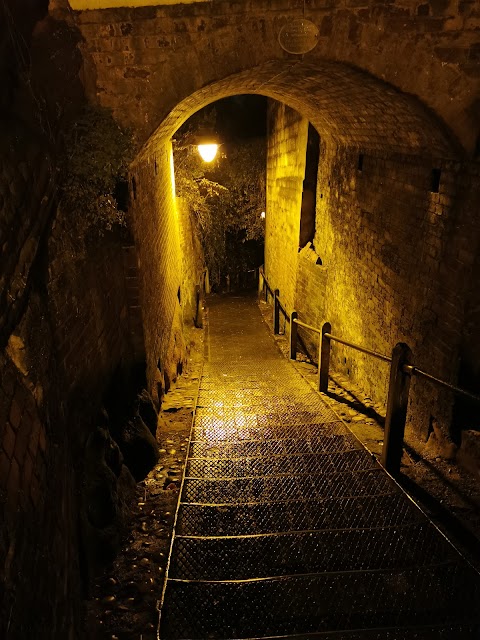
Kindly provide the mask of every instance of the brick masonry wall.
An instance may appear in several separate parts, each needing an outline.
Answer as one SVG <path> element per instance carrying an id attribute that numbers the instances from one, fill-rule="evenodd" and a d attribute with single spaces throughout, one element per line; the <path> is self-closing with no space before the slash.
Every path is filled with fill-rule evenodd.
<path id="1" fill-rule="evenodd" d="M 180 250 L 182 259 L 181 305 L 184 324 L 191 326 L 194 322 L 197 307 L 196 290 L 196 286 L 202 284 L 204 266 L 203 253 L 202 249 L 187 203 L 181 198 L 176 199 L 179 224 L 180 244 Z M 203 297 L 203 290 L 201 294 Z"/>
<path id="2" fill-rule="evenodd" d="M 85 75 L 92 98 L 113 109 L 119 120 L 137 130 L 141 142 L 146 140 L 169 112 L 182 100 L 200 88 L 218 80 L 273 60 L 299 61 L 281 50 L 278 39 L 281 28 L 303 14 L 298 0 L 245 0 L 240 2 L 220 1 L 185 5 L 159 6 L 78 12 L 74 18 L 82 33 Z M 411 95 L 415 95 L 451 127 L 466 148 L 473 151 L 479 130 L 477 97 L 480 84 L 478 32 L 480 21 L 478 3 L 467 0 L 395 0 L 382 4 L 374 0 L 323 0 L 306 4 L 307 15 L 320 29 L 318 45 L 306 58 L 314 64 L 329 60 L 355 66 Z M 60 0 L 51 7 L 52 16 L 64 18 L 70 15 Z"/>
<path id="3" fill-rule="evenodd" d="M 474 232 L 473 216 L 469 217 L 469 197 L 459 184 L 462 180 L 460 164 L 416 157 L 365 154 L 361 172 L 358 168 L 358 151 L 349 149 L 323 147 L 320 159 L 315 246 L 329 272 L 325 312 L 334 333 L 388 355 L 396 342 L 406 342 L 412 349 L 417 366 L 449 381 L 455 381 L 464 308 L 466 280 L 471 269 L 478 231 Z M 451 397 L 422 381 L 414 380 L 410 401 L 409 422 L 426 438 L 433 418 L 448 431 L 450 420 Z M 356 354 L 340 345 L 333 347 L 333 364 L 346 372 L 377 401 L 385 401 L 388 368 L 369 358 Z M 431 193 L 433 164 L 442 171 L 438 193 Z"/>
<path id="4" fill-rule="evenodd" d="M 34 388 L 30 379 L 22 375 L 8 357 L 0 356 L 1 385 L 0 392 L 0 521 L 0 577 L 3 592 L 0 601 L 0 633 L 2 638 L 24 638 L 33 634 L 39 639 L 67 637 L 74 638 L 80 636 L 81 604 L 78 528 L 78 507 L 75 496 L 75 485 L 72 473 L 73 464 L 62 428 L 50 422 L 38 387 Z"/>
<path id="5" fill-rule="evenodd" d="M 319 256 L 314 250 L 307 246 L 298 253 L 297 282 L 295 300 L 295 308 L 301 320 L 307 318 L 310 325 L 320 328 L 326 319 L 326 306 L 328 287 L 328 270 L 324 265 L 315 263 Z M 303 341 L 310 356 L 316 361 L 318 353 L 318 336 L 310 331 L 305 330 L 299 327 L 299 335 Z"/>
<path id="6" fill-rule="evenodd" d="M 139 264 L 140 293 L 147 360 L 147 378 L 153 394 L 158 402 L 171 380 L 175 378 L 177 363 L 182 359 L 183 351 L 180 304 L 177 293 L 182 283 L 182 266 L 179 225 L 174 189 L 172 143 L 160 147 L 156 153 L 134 167 L 131 174 L 132 194 L 132 213 L 134 221 L 136 245 Z M 160 391 L 156 387 L 157 383 L 161 385 Z"/>
<path id="7" fill-rule="evenodd" d="M 297 270 L 297 258 L 299 242 L 302 186 L 305 174 L 305 164 L 308 129 L 308 121 L 291 108 L 270 100 L 268 112 L 267 166 L 265 248 L 265 273 L 271 287 L 280 291 L 280 299 L 289 311 L 293 309 L 295 298 Z"/>
<path id="8" fill-rule="evenodd" d="M 68 229 L 52 222 L 56 212 L 54 167 L 48 145 L 44 138 L 16 118 L 3 120 L 0 130 L 0 266 L 0 638 L 75 638 L 81 634 L 82 602 L 81 545 L 79 538 L 79 499 L 83 446 L 97 414 L 102 394 L 113 371 L 120 365 L 129 368 L 131 352 L 121 244 L 102 239 L 81 258 L 68 252 Z"/>
<path id="9" fill-rule="evenodd" d="M 74 259 L 63 250 L 62 234 L 57 226 L 49 242 L 48 262 L 44 246 L 42 250 L 43 260 L 35 265 L 34 283 L 24 296 L 23 310 L 9 338 L 6 351 L 0 354 L 0 510 L 3 515 L 0 528 L 0 574 L 5 591 L 0 599 L 0 637 L 19 638 L 32 634 L 38 637 L 75 637 L 80 634 L 82 577 L 80 567 L 82 552 L 78 536 L 80 511 L 79 492 L 82 485 L 82 462 L 85 444 L 97 416 L 103 393 L 117 368 L 128 371 L 134 361 L 128 322 L 127 302 L 121 244 L 101 239 L 96 246 L 90 245 L 85 256 Z M 28 212 L 21 208 L 18 213 L 26 220 Z M 29 265 L 23 276 L 29 282 Z"/>
<path id="10" fill-rule="evenodd" d="M 267 190 L 266 274 L 273 287 L 280 289 L 280 297 L 289 310 L 296 308 L 302 320 L 317 327 L 326 321 L 332 322 L 332 332 L 348 340 L 389 355 L 396 342 L 406 342 L 412 349 L 416 366 L 450 382 L 456 382 L 462 343 L 463 354 L 476 352 L 479 343 L 473 332 L 478 295 L 473 294 L 474 266 L 480 235 L 479 225 L 473 203 L 478 192 L 478 171 L 473 164 L 440 159 L 370 150 L 363 151 L 322 141 L 318 175 L 316 222 L 314 249 L 304 249 L 297 255 L 301 192 L 302 157 L 305 153 L 305 128 L 299 127 L 303 119 L 287 108 L 275 103 L 269 107 L 270 123 Z M 448 434 L 451 426 L 452 396 L 425 382 L 414 378 L 410 398 L 409 425 L 426 440 L 434 420 Z M 388 365 L 334 343 L 332 349 L 332 366 L 347 374 L 377 402 L 387 401 Z M 307 332 L 301 332 L 311 356 L 317 357 L 317 341 Z M 467 306 L 470 321 L 463 325 Z M 433 184 L 439 172 L 438 192 Z M 314 264 L 317 253 L 323 264 Z"/>
<path id="11" fill-rule="evenodd" d="M 62 239 L 55 232 L 50 240 L 49 293 L 55 352 L 63 380 L 64 390 L 67 396 L 80 390 L 83 396 L 90 396 L 92 407 L 98 406 L 101 395 L 114 371 L 119 365 L 127 369 L 132 363 L 133 340 L 130 323 L 130 311 L 127 299 L 127 281 L 124 266 L 124 257 L 121 242 L 105 237 L 95 239 L 84 254 L 72 258 L 62 250 Z"/>
<path id="12" fill-rule="evenodd" d="M 140 302 L 140 281 L 136 248 L 133 245 L 123 247 L 123 269 L 125 277 L 126 291 L 126 303 L 128 311 L 128 323 L 133 354 L 135 362 L 141 362 L 145 360 L 145 349 L 142 316 Z"/>

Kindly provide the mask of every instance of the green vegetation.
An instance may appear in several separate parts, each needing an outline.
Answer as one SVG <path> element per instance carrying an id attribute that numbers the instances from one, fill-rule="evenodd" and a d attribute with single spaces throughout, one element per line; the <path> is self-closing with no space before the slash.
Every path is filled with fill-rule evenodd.
<path id="1" fill-rule="evenodd" d="M 188 131 L 182 135 L 178 135 L 174 145 L 175 157 L 175 175 L 177 196 L 186 199 L 199 234 L 212 284 L 218 287 L 225 276 L 235 278 L 247 270 L 258 266 L 256 257 L 262 249 L 264 234 L 264 222 L 260 213 L 265 210 L 265 176 L 266 154 L 264 138 L 256 138 L 222 146 L 217 159 L 211 165 L 203 162 L 193 144 L 188 144 L 193 135 Z"/>
<path id="2" fill-rule="evenodd" d="M 108 109 L 88 105 L 83 109 L 64 133 L 61 147 L 63 151 L 59 160 L 60 174 L 60 205 L 63 215 L 68 219 L 72 229 L 78 240 L 82 243 L 92 234 L 101 235 L 106 231 L 126 224 L 126 212 L 128 163 L 132 160 L 133 146 L 130 133 L 117 125 Z"/>

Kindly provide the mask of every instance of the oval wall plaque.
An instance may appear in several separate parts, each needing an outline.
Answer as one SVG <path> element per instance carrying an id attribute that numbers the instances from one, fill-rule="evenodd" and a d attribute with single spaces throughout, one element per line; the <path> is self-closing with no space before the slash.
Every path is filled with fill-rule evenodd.
<path id="1" fill-rule="evenodd" d="M 282 48 L 289 53 L 296 54 L 304 54 L 314 49 L 318 42 L 319 30 L 317 26 L 312 22 L 304 18 L 298 18 L 283 26 L 279 34 L 278 40 Z"/>

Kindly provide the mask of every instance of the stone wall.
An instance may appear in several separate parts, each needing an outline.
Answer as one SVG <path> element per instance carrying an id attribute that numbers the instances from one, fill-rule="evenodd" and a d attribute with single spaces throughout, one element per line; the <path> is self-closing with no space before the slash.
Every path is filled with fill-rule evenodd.
<path id="1" fill-rule="evenodd" d="M 64 392 L 68 396 L 82 389 L 82 395 L 91 397 L 93 407 L 98 407 L 102 392 L 117 367 L 124 367 L 126 371 L 132 364 L 132 338 L 129 322 L 129 308 L 127 303 L 126 280 L 121 243 L 107 237 L 98 238 L 84 255 L 72 257 L 60 249 L 62 240 L 55 233 L 50 241 L 50 277 L 48 283 L 51 305 L 50 310 L 53 329 L 55 354 L 61 370 Z"/>
<path id="2" fill-rule="evenodd" d="M 270 101 L 268 113 L 267 170 L 266 198 L 265 255 L 265 273 L 272 290 L 279 289 L 281 301 L 290 312 L 294 308 L 297 272 L 297 259 L 300 230 L 300 214 L 302 199 L 302 186 L 305 174 L 305 165 L 308 130 L 308 121 L 294 110 L 278 102 Z"/>
<path id="3" fill-rule="evenodd" d="M 319 172 L 315 245 L 329 271 L 326 312 L 334 333 L 388 355 L 396 342 L 406 342 L 412 349 L 417 366 L 449 381 L 455 380 L 463 314 L 465 284 L 475 252 L 475 235 L 466 240 L 473 228 L 466 220 L 465 193 L 458 183 L 462 178 L 459 164 L 430 159 L 382 154 L 365 154 L 360 172 L 358 151 L 336 148 L 322 151 Z M 451 400 L 445 393 L 415 379 L 410 402 L 410 421 L 425 438 L 435 418 L 448 430 Z M 336 345 L 334 349 L 334 362 L 345 370 L 373 397 L 380 401 L 385 399 L 386 385 L 381 383 L 378 363 Z M 442 170 L 437 193 L 432 192 L 433 169 Z"/>
<path id="4" fill-rule="evenodd" d="M 297 283 L 295 299 L 295 308 L 300 319 L 308 318 L 308 323 L 316 327 L 321 327 L 326 320 L 326 309 L 328 286 L 328 269 L 321 263 L 321 259 L 309 242 L 298 254 L 297 277 Z M 315 362 L 318 358 L 318 335 L 299 327 L 298 335 L 303 342 L 302 347 Z"/>
<path id="5" fill-rule="evenodd" d="M 170 111 L 182 100 L 200 88 L 213 82 L 273 60 L 285 60 L 294 65 L 299 60 L 285 53 L 277 41 L 282 27 L 303 14 L 299 0 L 219 0 L 214 2 L 83 11 L 76 14 L 75 19 L 82 33 L 85 70 L 92 98 L 113 109 L 120 122 L 135 127 L 141 142 L 145 141 Z M 336 61 L 362 69 L 407 93 L 416 96 L 447 124 L 470 152 L 474 150 L 479 130 L 478 92 L 480 85 L 478 35 L 480 20 L 478 3 L 466 0 L 394 0 L 387 3 L 374 0 L 331 0 L 306 3 L 306 16 L 318 25 L 320 34 L 317 47 L 305 57 L 309 62 Z M 66 1 L 56 0 L 56 12 L 64 16 Z"/>
<path id="6" fill-rule="evenodd" d="M 82 636 L 82 597 L 88 587 L 89 567 L 86 559 L 85 540 L 81 532 L 83 483 L 85 479 L 85 446 L 94 428 L 103 393 L 117 368 L 128 369 L 133 363 L 127 308 L 122 242 L 112 236 L 95 237 L 81 252 L 74 250 L 67 212 L 58 215 L 57 173 L 45 95 L 37 93 L 35 80 L 28 65 L 31 29 L 47 8 L 44 0 L 24 0 L 0 4 L 0 47 L 3 53 L 0 68 L 2 123 L 0 130 L 0 402 L 0 638 L 73 638 Z M 50 65 L 68 67 L 67 56 L 43 57 Z M 52 112 L 64 112 L 60 103 L 53 99 Z M 60 45 L 61 37 L 50 41 Z M 48 64 L 42 71 L 48 75 Z"/>
<path id="7" fill-rule="evenodd" d="M 128 245 L 123 247 L 123 265 L 125 277 L 126 291 L 126 301 L 128 312 L 128 323 L 133 353 L 134 361 L 138 363 L 145 361 L 145 347 L 142 315 L 140 303 L 140 282 L 138 262 L 136 249 L 134 245 Z"/>
<path id="8" fill-rule="evenodd" d="M 35 631 L 39 638 L 49 629 L 52 634 L 73 633 L 80 606 L 79 546 L 70 450 L 65 441 L 64 425 L 59 421 L 58 409 L 51 404 L 57 392 L 54 387 L 57 376 L 48 306 L 45 294 L 45 243 L 54 206 L 51 161 L 45 141 L 20 122 L 12 120 L 0 136 L 0 144 L 3 150 L 0 168 L 0 221 L 2 252 L 1 324 L 2 349 L 0 356 L 0 510 L 2 515 L 0 530 L 0 577 L 2 584 L 0 592 L 0 633 L 2 637 L 21 638 Z M 37 575 L 36 586 L 32 590 L 32 575 Z"/>
<path id="9" fill-rule="evenodd" d="M 0 632 L 3 638 L 19 639 L 34 634 L 37 638 L 58 637 L 78 638 L 80 633 L 82 586 L 79 555 L 77 486 L 72 472 L 73 462 L 65 433 L 46 408 L 40 385 L 21 373 L 9 358 L 3 355 L 0 357 L 1 377 L 0 406 L 1 417 L 0 433 L 2 445 L 0 451 L 0 549 L 1 565 Z"/>
<path id="10" fill-rule="evenodd" d="M 9 243 L 18 241 L 20 261 L 15 271 L 22 287 L 16 294 L 22 305 L 10 328 L 6 350 L 0 354 L 0 509 L 2 513 L 0 532 L 1 579 L 5 590 L 0 601 L 1 637 L 21 638 L 33 634 L 37 637 L 76 637 L 80 632 L 82 594 L 87 587 L 88 569 L 83 549 L 84 540 L 79 536 L 82 511 L 80 497 L 84 474 L 85 448 L 106 389 L 112 377 L 120 368 L 126 376 L 134 363 L 128 324 L 124 269 L 120 244 L 101 239 L 83 255 L 74 257 L 63 250 L 65 237 L 56 228 L 46 250 L 46 237 L 7 236 Z M 20 203 L 15 212 L 24 225 L 36 220 L 37 210 Z M 30 184 L 32 206 L 42 202 L 42 183 L 33 179 Z M 28 249 L 39 244 L 37 258 L 32 262 Z M 11 202 L 5 197 L 2 214 L 8 212 Z"/>
<path id="11" fill-rule="evenodd" d="M 185 354 L 182 321 L 182 311 L 180 303 L 182 296 L 182 257 L 180 251 L 180 237 L 179 214 L 176 201 L 172 147 L 170 142 L 158 148 L 155 154 L 134 165 L 131 174 L 132 196 L 131 205 L 135 228 L 135 237 L 139 263 L 140 293 L 147 359 L 147 377 L 150 389 L 156 402 L 160 404 L 163 394 L 169 389 L 171 382 L 175 380 Z M 184 290 L 183 295 L 188 300 L 192 293 Z"/>
<path id="12" fill-rule="evenodd" d="M 204 262 L 203 257 L 203 252 L 199 238 L 198 232 L 192 219 L 188 204 L 183 198 L 176 198 L 179 224 L 180 242 L 180 251 L 182 258 L 182 283 L 180 289 L 180 300 L 182 309 L 182 313 L 185 327 L 197 323 L 197 284 L 200 288 L 200 295 L 202 300 L 204 296 L 203 285 Z"/>
<path id="13" fill-rule="evenodd" d="M 466 303 L 473 323 L 477 305 L 472 299 L 473 267 L 479 240 L 479 225 L 472 206 L 479 185 L 473 165 L 436 158 L 371 150 L 367 152 L 322 141 L 318 173 L 316 217 L 313 246 L 308 245 L 297 255 L 302 171 L 302 157 L 305 153 L 305 128 L 297 128 L 302 118 L 276 104 L 270 110 L 269 168 L 266 249 L 266 274 L 273 288 L 280 288 L 280 298 L 290 312 L 295 307 L 304 322 L 318 327 L 325 321 L 332 322 L 332 333 L 389 356 L 396 342 L 406 342 L 412 349 L 416 366 L 450 382 L 456 382 Z M 451 427 L 452 396 L 427 383 L 414 378 L 410 399 L 409 425 L 426 440 L 435 422 L 448 435 Z M 388 365 L 333 342 L 332 366 L 348 375 L 377 402 L 386 402 Z M 317 340 L 304 330 L 301 334 L 310 356 L 317 357 Z M 469 323 L 463 342 L 472 354 L 478 346 Z M 281 166 L 291 182 L 291 190 L 285 187 Z"/>

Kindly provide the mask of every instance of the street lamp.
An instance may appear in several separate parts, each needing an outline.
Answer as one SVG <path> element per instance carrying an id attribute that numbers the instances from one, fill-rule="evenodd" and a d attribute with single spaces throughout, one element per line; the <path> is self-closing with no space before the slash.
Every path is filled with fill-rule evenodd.
<path id="1" fill-rule="evenodd" d="M 208 163 L 212 162 L 216 157 L 220 144 L 218 140 L 218 136 L 214 132 L 204 129 L 196 136 L 196 142 L 198 151 L 203 160 Z"/>
<path id="2" fill-rule="evenodd" d="M 208 144 L 198 144 L 198 150 L 200 155 L 204 161 L 208 163 L 213 161 L 216 156 L 218 151 L 219 145 L 215 143 L 210 143 Z"/>

